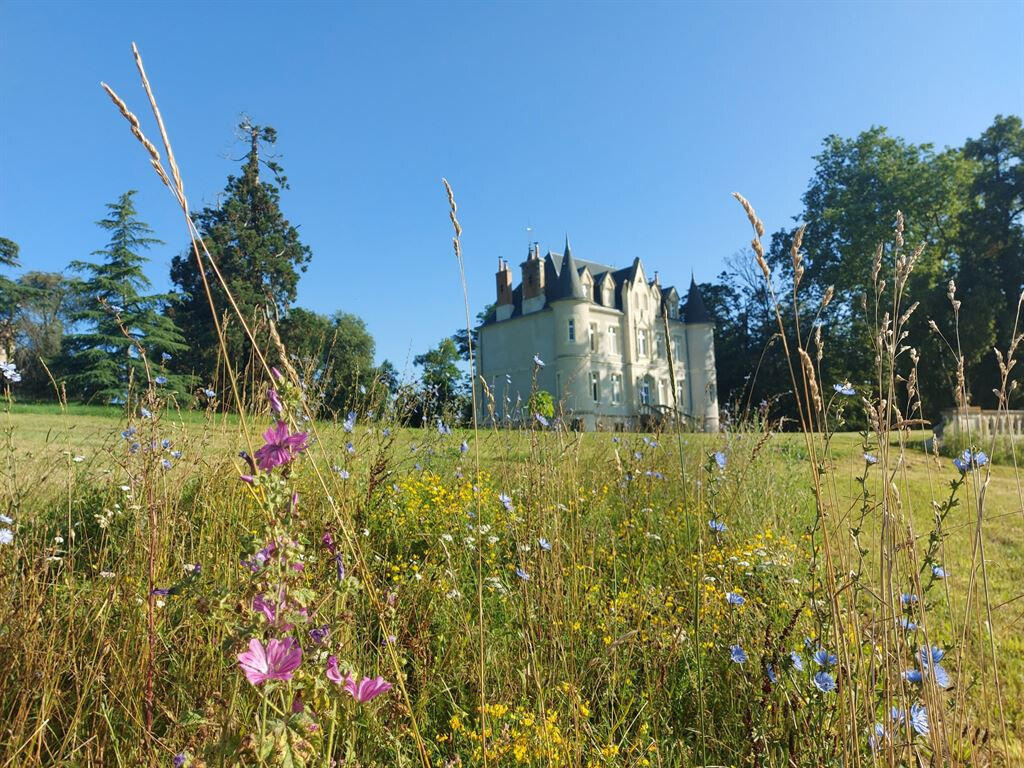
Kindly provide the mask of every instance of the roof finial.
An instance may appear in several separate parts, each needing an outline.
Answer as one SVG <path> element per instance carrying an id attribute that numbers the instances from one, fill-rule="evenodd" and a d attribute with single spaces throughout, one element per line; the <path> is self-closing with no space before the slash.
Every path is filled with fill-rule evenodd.
<path id="1" fill-rule="evenodd" d="M 570 254 L 571 252 L 571 248 L 568 235 L 566 232 L 565 241 L 565 254 Z"/>

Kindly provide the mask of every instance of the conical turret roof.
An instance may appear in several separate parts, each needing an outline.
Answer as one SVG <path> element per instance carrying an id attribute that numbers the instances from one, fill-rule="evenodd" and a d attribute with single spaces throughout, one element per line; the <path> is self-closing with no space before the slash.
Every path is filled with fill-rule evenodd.
<path id="1" fill-rule="evenodd" d="M 691 281 L 684 309 L 684 320 L 688 323 L 712 323 L 713 319 L 704 302 L 694 278 L 691 275 Z"/>

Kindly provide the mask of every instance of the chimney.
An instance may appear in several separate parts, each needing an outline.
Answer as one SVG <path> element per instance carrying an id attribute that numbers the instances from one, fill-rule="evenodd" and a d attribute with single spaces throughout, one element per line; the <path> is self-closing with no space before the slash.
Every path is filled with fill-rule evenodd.
<path id="1" fill-rule="evenodd" d="M 507 262 L 499 258 L 498 270 L 496 274 L 497 292 L 497 298 L 496 302 L 497 306 L 513 305 L 512 292 L 512 279 Z"/>
<path id="2" fill-rule="evenodd" d="M 535 244 L 530 250 L 527 260 L 522 263 L 522 281 L 523 299 L 526 300 L 544 295 L 544 264 L 539 257 L 539 247 Z"/>

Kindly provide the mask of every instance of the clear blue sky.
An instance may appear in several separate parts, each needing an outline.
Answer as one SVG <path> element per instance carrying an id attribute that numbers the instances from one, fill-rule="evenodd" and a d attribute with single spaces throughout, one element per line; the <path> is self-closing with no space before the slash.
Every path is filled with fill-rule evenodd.
<path id="1" fill-rule="evenodd" d="M 580 258 L 626 264 L 635 256 L 676 284 L 715 277 L 725 259 L 750 240 L 744 216 L 728 194 L 738 189 L 752 200 L 772 231 L 797 214 L 822 138 L 832 133 L 849 136 L 877 123 L 914 142 L 956 145 L 984 130 L 996 113 L 1024 113 L 1024 3 L 577 4 L 33 3 L 0 0 L 0 234 L 20 243 L 25 268 L 59 270 L 105 243 L 94 222 L 121 192 L 136 187 L 140 212 L 167 244 L 152 251 L 151 278 L 165 288 L 170 259 L 186 243 L 180 216 L 98 83 L 107 80 L 140 115 L 148 114 L 130 54 L 130 41 L 139 43 L 176 148 L 193 208 L 214 202 L 242 152 L 231 140 L 240 112 L 278 128 L 282 161 L 292 185 L 282 204 L 315 256 L 298 289 L 300 304 L 325 313 L 340 309 L 362 315 L 377 341 L 378 358 L 389 357 L 400 367 L 462 323 L 463 313 L 441 176 L 448 176 L 457 194 L 474 313 L 493 298 L 497 257 L 519 264 L 531 238 L 558 249 L 567 231 Z"/>

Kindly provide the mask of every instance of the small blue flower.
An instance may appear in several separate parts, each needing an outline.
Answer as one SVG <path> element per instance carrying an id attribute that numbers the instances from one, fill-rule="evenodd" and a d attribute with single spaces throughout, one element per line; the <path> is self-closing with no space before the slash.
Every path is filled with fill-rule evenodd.
<path id="1" fill-rule="evenodd" d="M 172 360 L 172 356 L 166 352 L 162 352 L 164 353 L 161 353 L 161 359 L 163 363 L 166 363 Z"/>
<path id="2" fill-rule="evenodd" d="M 161 440 L 161 447 L 165 450 L 169 449 L 171 445 L 171 443 L 170 439 L 165 438 Z"/>
<path id="3" fill-rule="evenodd" d="M 533 362 L 537 367 L 542 368 L 546 365 L 544 362 L 536 353 L 533 357 Z"/>
<path id="4" fill-rule="evenodd" d="M 551 542 L 542 537 L 538 539 L 538 543 L 541 549 L 546 552 L 550 552 L 552 548 Z"/>
<path id="5" fill-rule="evenodd" d="M 132 437 L 136 433 L 136 429 L 134 427 L 130 427 L 127 429 L 122 431 L 121 434 L 122 438 L 126 439 L 126 440 Z"/>
<path id="6" fill-rule="evenodd" d="M 965 449 L 959 458 L 953 460 L 955 467 L 959 470 L 961 474 L 965 474 L 968 470 L 983 467 L 989 462 L 987 455 L 981 451 L 973 451 L 970 449 Z"/>
<path id="7" fill-rule="evenodd" d="M 745 663 L 748 659 L 747 655 L 739 644 L 731 646 L 730 651 L 730 657 L 733 662 L 739 664 Z"/>
<path id="8" fill-rule="evenodd" d="M 157 376 L 153 379 L 157 385 L 165 385 L 168 381 L 167 377 L 160 375 L 162 376 Z"/>
<path id="9" fill-rule="evenodd" d="M 511 497 L 504 493 L 500 493 L 498 496 L 498 500 L 509 513 L 513 512 L 514 510 Z"/>
<path id="10" fill-rule="evenodd" d="M 836 682 L 832 675 L 825 671 L 820 671 L 813 676 L 813 683 L 816 688 L 822 692 L 826 693 L 836 691 Z"/>
<path id="11" fill-rule="evenodd" d="M 855 394 L 855 390 L 849 382 L 846 382 L 841 384 L 834 384 L 834 388 L 837 393 L 847 396 L 851 396 Z"/>
<path id="12" fill-rule="evenodd" d="M 520 567 L 516 566 L 515 571 L 516 575 L 523 581 L 529 581 L 531 577 L 527 572 Z"/>
<path id="13" fill-rule="evenodd" d="M 216 392 L 212 389 L 206 388 L 201 391 L 208 399 L 212 400 L 216 398 Z"/>
<path id="14" fill-rule="evenodd" d="M 798 671 L 804 671 L 804 665 L 803 660 L 799 653 L 795 651 L 790 651 L 789 657 L 792 663 L 793 668 Z"/>
<path id="15" fill-rule="evenodd" d="M 826 668 L 830 667 L 836 664 L 837 660 L 837 657 L 823 649 L 817 649 L 813 655 L 814 661 L 820 666 Z"/>
<path id="16" fill-rule="evenodd" d="M 725 597 L 728 603 L 732 604 L 737 606 L 742 605 L 746 602 L 745 598 L 739 594 L 734 592 L 726 592 Z"/>
<path id="17" fill-rule="evenodd" d="M 940 580 L 946 578 L 946 573 L 943 568 L 939 565 L 933 565 L 932 570 L 933 577 Z"/>
<path id="18" fill-rule="evenodd" d="M 929 725 L 926 707 L 915 703 L 911 706 L 910 713 L 910 723 L 914 730 L 921 735 L 925 736 L 929 736 Z"/>
<path id="19" fill-rule="evenodd" d="M 141 446 L 138 442 L 135 442 L 130 445 L 129 449 L 132 454 L 136 453 L 140 450 Z"/>
<path id="20" fill-rule="evenodd" d="M 540 412 L 534 414 L 537 421 L 541 426 L 546 427 L 550 426 L 548 419 L 544 417 Z"/>
<path id="21" fill-rule="evenodd" d="M 171 452 L 171 456 L 176 460 L 181 458 L 182 454 L 181 450 L 176 450 Z"/>
<path id="22" fill-rule="evenodd" d="M 773 684 L 777 683 L 778 678 L 776 672 L 771 664 L 766 664 L 765 671 L 766 675 L 771 683 Z"/>
<path id="23" fill-rule="evenodd" d="M 865 462 L 869 465 L 873 465 L 878 463 L 878 458 L 870 453 L 864 453 L 863 455 Z"/>
<path id="24" fill-rule="evenodd" d="M 152 412 L 148 410 L 148 409 L 144 407 L 140 407 L 140 413 L 143 419 L 152 419 Z"/>
<path id="25" fill-rule="evenodd" d="M 911 669 L 903 672 L 903 678 L 908 682 L 914 684 L 919 684 L 922 682 L 923 676 L 919 670 L 915 669 Z"/>
<path id="26" fill-rule="evenodd" d="M 353 454 L 355 453 L 355 448 L 352 442 L 347 442 L 345 448 L 348 453 Z"/>
<path id="27" fill-rule="evenodd" d="M 877 752 L 882 745 L 886 737 L 884 726 L 880 723 L 876 723 L 873 727 L 873 733 L 869 734 L 868 741 L 869 746 L 873 752 Z"/>
<path id="28" fill-rule="evenodd" d="M 468 442 L 464 441 L 463 440 L 460 446 L 460 452 L 464 454 L 468 452 L 469 448 Z"/>
<path id="29" fill-rule="evenodd" d="M 902 605 L 906 606 L 910 606 L 918 602 L 918 597 L 916 594 L 908 593 L 903 593 L 901 596 L 901 601 Z"/>
<path id="30" fill-rule="evenodd" d="M 187 757 L 186 753 L 182 752 L 175 755 L 172 761 L 173 768 L 184 768 L 185 765 L 186 767 Z"/>
<path id="31" fill-rule="evenodd" d="M 913 632 L 917 630 L 917 624 L 906 617 L 901 617 L 896 621 L 903 629 L 909 632 Z"/>
<path id="32" fill-rule="evenodd" d="M 720 470 L 725 470 L 727 462 L 727 458 L 725 452 L 718 451 L 713 454 L 714 459 Z"/>
<path id="33" fill-rule="evenodd" d="M 439 435 L 444 436 L 451 434 L 451 430 L 439 417 L 437 420 L 437 430 Z"/>
<path id="34" fill-rule="evenodd" d="M 166 458 L 161 461 L 161 465 L 164 470 L 168 470 L 172 468 L 172 462 Z"/>
<path id="35" fill-rule="evenodd" d="M 717 533 L 722 533 L 726 531 L 727 527 L 725 523 L 713 519 L 709 520 L 708 524 L 711 530 Z"/>

